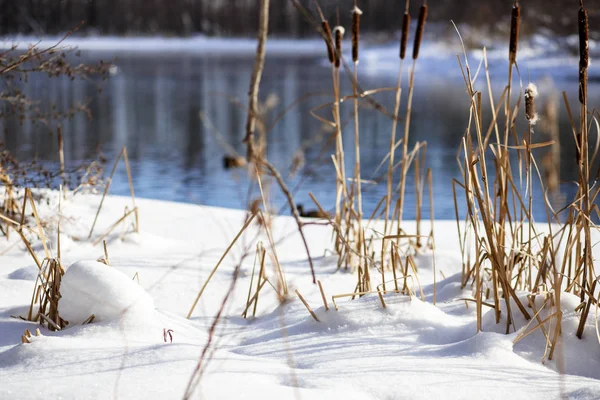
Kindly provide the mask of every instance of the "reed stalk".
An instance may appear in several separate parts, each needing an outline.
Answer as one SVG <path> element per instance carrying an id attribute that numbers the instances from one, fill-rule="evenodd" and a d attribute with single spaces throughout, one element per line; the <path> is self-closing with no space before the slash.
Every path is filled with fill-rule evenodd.
<path id="1" fill-rule="evenodd" d="M 406 49 L 409 35 L 410 23 L 410 17 L 409 10 L 410 0 L 406 0 L 405 9 L 402 25 L 402 34 L 400 44 L 400 63 L 398 73 L 395 97 L 394 113 L 394 117 L 392 121 L 392 129 L 390 141 L 390 148 L 387 178 L 387 191 L 385 211 L 384 234 L 389 234 L 388 225 L 389 220 L 390 222 L 390 213 L 392 197 L 393 170 L 395 159 L 395 154 L 396 138 L 402 89 L 402 83 L 403 65 L 406 54 Z M 390 224 L 389 229 L 392 229 Z"/>
<path id="2" fill-rule="evenodd" d="M 356 249 L 359 254 L 362 253 L 362 247 L 364 244 L 364 238 L 362 226 L 363 213 L 362 196 L 361 171 L 361 164 L 359 114 L 358 72 L 359 56 L 360 21 L 362 13 L 357 4 L 357 0 L 355 0 L 354 7 L 352 11 L 352 53 L 354 78 L 352 82 L 353 90 L 354 121 L 355 145 L 355 156 L 354 183 L 356 191 L 356 219 L 357 223 L 356 232 Z M 359 257 L 359 268 L 367 268 L 367 265 L 362 263 Z"/>
<path id="3" fill-rule="evenodd" d="M 577 337 L 582 337 L 590 306 L 593 300 L 596 283 L 592 251 L 591 232 L 591 214 L 592 206 L 590 196 L 590 167 L 588 137 L 588 98 L 587 94 L 588 78 L 587 70 L 589 65 L 589 30 L 588 15 L 582 0 L 580 0 L 580 7 L 578 13 L 579 45 L 580 50 L 579 71 L 580 124 L 579 131 L 579 196 L 580 200 L 578 220 L 583 231 L 582 280 L 581 302 L 585 302 L 585 294 L 589 292 L 587 306 L 581 317 L 579 326 L 577 330 Z"/>
<path id="4" fill-rule="evenodd" d="M 408 146 L 412 108 L 412 104 L 414 89 L 414 83 L 416 64 L 418 58 L 429 7 L 424 2 L 420 9 L 413 48 L 413 62 L 410 75 L 408 99 L 405 122 L 401 170 L 401 178 L 399 198 L 397 228 L 398 234 L 400 234 L 404 208 L 406 183 L 409 165 L 408 160 Z"/>

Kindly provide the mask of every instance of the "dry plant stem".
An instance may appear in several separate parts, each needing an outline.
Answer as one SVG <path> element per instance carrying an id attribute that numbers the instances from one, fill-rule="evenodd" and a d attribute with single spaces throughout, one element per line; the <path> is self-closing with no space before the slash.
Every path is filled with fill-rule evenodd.
<path id="1" fill-rule="evenodd" d="M 187 315 L 187 319 L 191 318 L 193 312 L 205 289 L 220 265 L 229 252 L 246 229 L 254 219 L 258 213 L 254 213 L 246 222 L 225 251 L 209 275 L 206 280 L 204 284 L 198 294 L 194 302 Z"/>
<path id="2" fill-rule="evenodd" d="M 260 268 L 258 276 L 257 287 L 256 297 L 254 301 L 253 313 L 253 317 L 257 316 L 256 315 L 257 308 L 258 302 L 258 298 L 261 288 L 262 288 L 261 283 L 261 279 L 263 279 L 265 273 L 264 271 L 265 261 L 266 251 L 263 246 L 262 251 L 260 257 Z M 267 281 L 264 279 L 263 283 Z"/>
<path id="3" fill-rule="evenodd" d="M 408 159 L 408 144 L 412 107 L 412 103 L 414 88 L 414 80 L 415 74 L 416 60 L 414 58 L 410 76 L 408 99 L 405 123 L 402 158 L 400 193 L 399 194 L 398 217 L 398 224 L 397 228 L 398 234 L 400 234 L 404 208 L 406 181 L 409 166 Z"/>
<path id="4" fill-rule="evenodd" d="M 60 169 L 61 178 L 63 187 L 67 187 L 67 185 L 65 173 L 64 150 L 64 144 L 62 131 L 62 127 L 63 126 L 59 125 L 57 130 L 59 155 Z"/>
<path id="5" fill-rule="evenodd" d="M 345 249 L 345 250 L 354 254 L 360 258 L 366 258 L 363 254 L 356 252 L 356 250 L 352 248 L 351 244 L 345 239 L 341 230 L 341 229 L 333 219 L 329 217 L 327 217 L 329 223 L 335 231 L 338 237 Z M 317 200 L 312 193 L 309 192 L 309 196 L 311 199 L 322 213 L 326 213 L 323 208 Z M 369 270 L 367 267 L 364 272 L 365 272 L 365 279 L 370 287 L 370 281 Z"/>
<path id="6" fill-rule="evenodd" d="M 328 303 L 323 289 L 321 281 L 319 279 L 318 284 L 319 288 L 322 298 L 325 309 L 327 311 L 329 310 Z"/>
<path id="7" fill-rule="evenodd" d="M 297 294 L 301 301 L 309 312 L 312 317 L 316 322 L 320 322 L 320 321 L 310 306 L 298 290 L 295 290 L 296 294 Z"/>
<path id="8" fill-rule="evenodd" d="M 433 273 L 434 280 L 433 285 L 433 305 L 437 304 L 436 303 L 437 295 L 437 269 L 435 251 L 435 242 L 434 225 L 435 217 L 434 206 L 433 193 L 432 170 L 428 169 L 427 173 L 427 177 L 429 188 L 430 215 L 430 220 L 431 228 L 430 235 L 432 255 Z"/>
<path id="9" fill-rule="evenodd" d="M 105 260 L 108 266 L 110 266 L 110 264 L 108 254 L 106 240 L 103 240 L 103 248 L 104 252 Z"/>
<path id="10" fill-rule="evenodd" d="M 248 312 L 252 304 L 256 304 L 259 295 L 264 286 L 268 283 L 268 280 L 264 279 L 258 286 L 253 296 L 249 299 L 245 309 L 244 310 L 242 314 L 243 317 L 246 318 Z M 252 316 L 255 317 L 255 314 Z"/>
<path id="11" fill-rule="evenodd" d="M 57 261 L 61 268 L 62 270 L 61 257 L 61 229 L 60 231 L 62 212 L 61 214 L 63 191 L 63 187 L 62 184 L 59 188 L 58 206 L 58 210 L 57 233 Z"/>
<path id="12" fill-rule="evenodd" d="M 591 304 L 594 300 L 594 293 L 597 281 L 594 275 L 594 268 L 591 238 L 591 211 L 592 207 L 590 196 L 589 171 L 590 167 L 589 154 L 587 113 L 588 109 L 587 102 L 587 70 L 589 62 L 588 45 L 589 32 L 587 12 L 582 3 L 578 13 L 580 48 L 580 61 L 579 66 L 580 72 L 579 89 L 581 108 L 580 113 L 579 168 L 579 191 L 578 195 L 580 198 L 578 222 L 583 230 L 583 266 L 581 299 L 584 303 L 586 290 L 589 290 L 587 305 L 582 314 L 577 332 L 577 337 L 582 338 L 583 332 Z"/>
<path id="13" fill-rule="evenodd" d="M 354 103 L 354 114 L 355 136 L 355 165 L 354 178 L 356 187 L 357 209 L 356 211 L 357 215 L 357 225 L 356 246 L 357 252 L 361 253 L 361 248 L 364 244 L 364 236 L 361 234 L 362 230 L 362 220 L 363 216 L 362 199 L 361 173 L 360 152 L 359 116 L 358 111 L 358 96 L 357 85 L 353 83 Z M 357 70 L 358 62 L 354 62 L 354 83 L 358 78 L 358 72 Z M 365 264 L 364 268 L 366 268 Z"/>
<path id="14" fill-rule="evenodd" d="M 359 44 L 360 22 L 361 11 L 357 8 L 357 0 L 355 0 L 353 12 L 352 37 L 352 51 L 354 66 L 353 92 L 354 100 L 354 115 L 355 137 L 355 171 L 354 176 L 356 188 L 357 206 L 357 225 L 356 229 L 358 233 L 356 240 L 357 244 L 356 249 L 358 253 L 361 253 L 361 246 L 365 246 L 364 239 L 364 232 L 362 228 L 363 211 L 362 204 L 361 160 L 360 141 L 358 95 L 358 71 L 359 53 L 358 48 Z M 368 268 L 365 262 L 363 266 L 361 261 L 359 267 Z"/>
<path id="15" fill-rule="evenodd" d="M 505 254 L 503 244 L 504 230 L 500 228 L 500 234 L 496 230 L 496 222 L 493 216 L 493 209 L 489 193 L 485 156 L 484 141 L 482 133 L 481 110 L 481 95 L 474 91 L 469 69 L 467 63 L 467 73 L 465 77 L 465 83 L 471 99 L 471 113 L 476 115 L 474 119 L 477 137 L 478 155 L 481 159 L 477 159 L 471 144 L 471 136 L 467 137 L 470 141 L 463 141 L 465 153 L 465 179 L 470 216 L 475 238 L 483 238 L 478 232 L 479 216 L 475 214 L 475 209 L 471 204 L 478 204 L 488 246 L 488 256 L 492 265 L 492 271 L 497 270 L 497 276 L 505 298 L 508 316 L 507 321 L 507 334 L 512 320 L 511 314 L 510 297 L 512 297 L 525 318 L 530 319 L 529 314 L 520 301 L 510 284 L 508 271 L 505 262 Z M 480 328 L 481 314 L 480 302 L 481 292 L 480 287 L 482 283 L 478 275 L 476 282 L 476 289 L 478 296 L 478 328 Z M 476 265 L 479 270 L 481 261 L 480 247 L 479 243 L 476 247 Z M 476 164 L 480 165 L 481 180 L 484 187 L 480 184 L 476 168 Z"/>
<path id="16" fill-rule="evenodd" d="M 184 400 L 190 399 L 193 395 L 196 388 L 200 382 L 203 374 L 203 369 L 202 369 L 204 362 L 207 358 L 210 360 L 210 356 L 209 352 L 213 343 L 216 329 L 230 297 L 234 291 L 239 275 L 240 265 L 237 265 L 229 288 L 211 325 L 208 334 L 208 340 L 202 351 L 201 355 L 191 376 L 185 391 Z M 254 214 L 251 219 L 257 214 Z"/>
<path id="17" fill-rule="evenodd" d="M 120 152 L 114 164 L 104 190 L 102 198 L 97 211 L 91 228 L 88 237 L 89 240 L 92 236 L 96 223 L 104 201 L 112 182 L 113 177 L 115 173 L 118 163 L 123 154 L 125 147 Z"/>
<path id="18" fill-rule="evenodd" d="M 125 212 L 123 216 L 107 229 L 107 231 L 103 234 L 95 241 L 93 243 L 94 246 L 98 245 L 101 242 L 122 222 L 128 217 L 133 214 L 137 214 L 137 208 L 132 209 L 132 210 Z"/>
<path id="19" fill-rule="evenodd" d="M 314 284 L 316 280 L 314 269 L 307 242 L 302 227 L 302 223 L 292 196 L 281 176 L 275 167 L 264 157 L 256 157 L 254 146 L 254 133 L 256 126 L 256 120 L 258 100 L 258 95 L 264 64 L 266 48 L 265 47 L 268 33 L 269 11 L 269 0 L 261 0 L 261 6 L 257 48 L 255 62 L 249 92 L 249 111 L 246 128 L 247 158 L 249 163 L 254 161 L 257 167 L 262 166 L 266 167 L 271 175 L 274 177 L 287 199 L 296 222 L 307 253 Z"/>
<path id="20" fill-rule="evenodd" d="M 45 253 L 47 259 L 51 259 L 51 255 L 47 244 L 47 240 L 43 230 L 42 224 L 38 214 L 34 199 L 32 193 L 27 187 L 25 190 L 25 199 L 29 198 L 30 203 L 36 222 L 38 230 L 38 234 L 42 242 Z"/>
<path id="21" fill-rule="evenodd" d="M 52 328 L 55 328 L 52 330 L 58 331 L 62 329 L 53 321 L 48 317 L 45 315 L 41 313 L 39 313 L 38 316 L 42 319 L 46 321 Z"/>
<path id="22" fill-rule="evenodd" d="M 338 167 L 337 189 L 336 214 L 336 222 L 341 225 L 348 210 L 348 205 L 347 203 L 349 199 L 348 191 L 346 186 L 345 167 L 342 131 L 342 126 L 340 112 L 340 73 L 339 69 L 332 65 L 332 74 L 334 93 L 333 113 L 336 130 L 336 153 L 335 157 Z"/>
<path id="23" fill-rule="evenodd" d="M 269 280 L 265 276 L 263 280 L 259 283 L 258 282 L 256 290 L 252 296 L 248 298 L 246 305 L 243 312 L 241 314 L 243 318 L 247 318 L 247 314 L 250 309 L 251 306 L 256 302 L 257 302 L 258 297 L 263 288 L 267 283 L 275 290 L 277 290 L 275 288 Z M 252 287 L 253 289 L 253 284 L 251 284 L 249 288 L 251 293 Z M 262 258 L 262 251 L 260 257 Z M 252 316 L 255 317 L 255 315 Z"/>
<path id="24" fill-rule="evenodd" d="M 35 253 L 29 241 L 27 240 L 22 231 L 19 230 L 17 231 L 26 247 L 28 251 L 34 260 L 39 270 L 43 269 L 42 268 L 42 264 Z"/>
<path id="25" fill-rule="evenodd" d="M 387 308 L 384 300 L 383 299 L 383 294 L 384 294 L 381 290 L 377 289 L 379 290 L 369 291 L 361 291 L 350 293 L 341 294 L 335 295 L 332 296 L 332 301 L 334 305 L 335 310 L 339 312 L 339 308 L 337 304 L 336 299 L 350 297 L 354 299 L 357 295 L 362 297 L 362 296 L 370 294 L 374 294 L 377 293 L 378 295 L 383 308 Z"/>
<path id="26" fill-rule="evenodd" d="M 390 148 L 388 169 L 387 176 L 387 191 L 385 212 L 384 233 L 386 235 L 391 233 L 391 223 L 388 231 L 388 226 L 392 199 L 392 195 L 393 173 L 395 148 L 398 118 L 401 100 L 401 95 L 402 89 L 401 89 L 403 66 L 404 59 L 401 59 L 398 74 L 395 99 L 394 112 L 394 118 L 392 122 L 392 129 L 390 143 Z M 403 148 L 403 155 L 404 153 L 404 146 Z"/>
<path id="27" fill-rule="evenodd" d="M 281 176 L 277 170 L 270 162 L 265 159 L 263 159 L 259 162 L 266 167 L 270 174 L 274 177 L 285 196 L 291 209 L 292 214 L 295 220 L 298 227 L 299 233 L 303 242 L 307 255 L 313 281 L 316 285 L 316 279 L 313 262 L 310 253 L 308 245 L 303 229 L 303 224 L 300 218 L 295 202 L 291 193 L 287 187 Z"/>
<path id="28" fill-rule="evenodd" d="M 127 150 L 125 146 L 123 149 L 123 155 L 125 163 L 126 171 L 128 179 L 128 183 L 130 188 L 130 192 L 132 199 L 133 210 L 135 208 L 135 232 L 139 234 L 139 216 L 138 211 L 135 200 L 135 195 L 132 177 Z"/>
<path id="29" fill-rule="evenodd" d="M 282 290 L 280 294 L 280 298 L 288 294 L 288 286 L 278 257 L 276 248 L 271 231 L 270 227 L 270 223 L 267 223 L 267 219 L 263 212 L 259 209 L 260 218 L 264 221 L 265 232 L 269 241 L 270 249 L 273 256 L 279 277 L 282 288 Z M 258 183 L 261 194 L 261 198 L 263 203 L 264 210 L 267 210 L 267 202 L 263 188 L 262 181 L 258 168 L 255 168 Z"/>
<path id="30" fill-rule="evenodd" d="M 500 169 L 507 171 L 510 169 L 510 163 L 508 151 L 509 139 L 509 135 L 512 128 L 511 96 L 513 73 L 513 69 L 516 65 L 520 25 L 520 6 L 516 0 L 512 8 L 511 24 L 511 30 L 509 44 L 509 63 L 507 89 L 507 94 L 505 100 L 505 110 L 504 147 L 498 147 Z M 497 221 L 500 225 L 500 232 L 505 232 L 507 213 L 509 208 L 508 201 L 508 184 L 506 181 L 506 174 L 500 173 L 499 176 L 500 192 L 499 217 Z M 499 245 L 504 247 L 505 237 L 503 233 L 499 238 Z"/>
<path id="31" fill-rule="evenodd" d="M 247 317 L 247 310 L 249 309 L 251 302 L 252 290 L 253 286 L 256 267 L 256 262 L 257 262 L 260 251 L 261 242 L 260 241 L 257 245 L 253 267 L 249 286 L 247 298 L 246 303 L 246 308 L 244 312 L 242 313 L 242 317 L 245 318 Z"/>
<path id="32" fill-rule="evenodd" d="M 258 114 L 258 94 L 264 66 L 269 19 L 269 6 L 270 0 L 261 0 L 260 5 L 260 16 L 257 40 L 257 46 L 256 55 L 249 91 L 249 108 L 246 126 L 246 136 L 244 140 L 247 145 L 247 159 L 248 163 L 252 162 L 254 157 L 254 135 L 256 127 L 256 117 Z"/>
<path id="33" fill-rule="evenodd" d="M 528 254 L 532 256 L 533 226 L 534 222 L 532 217 L 533 189 L 532 152 L 531 146 L 533 127 L 531 122 L 529 122 L 528 127 L 527 152 L 527 180 L 528 202 L 528 216 L 528 239 L 527 237 Z M 533 272 L 532 267 L 532 257 L 528 257 L 528 290 L 532 291 L 532 286 L 531 277 Z"/>
<path id="34" fill-rule="evenodd" d="M 334 48 L 334 42 L 328 21 L 326 20 L 317 0 L 315 0 L 317 10 L 321 19 L 322 33 L 326 42 L 329 60 L 331 64 L 333 91 L 333 97 L 332 110 L 334 121 L 332 125 L 336 131 L 335 137 L 336 149 L 334 164 L 337 164 L 336 173 L 336 188 L 335 221 L 340 227 L 344 218 L 344 214 L 347 210 L 347 201 L 349 197 L 346 187 L 345 168 L 343 153 L 343 143 L 341 135 L 341 119 L 340 115 L 339 72 L 341 54 L 338 54 Z M 340 253 L 340 247 L 339 237 L 337 237 L 335 246 L 338 253 Z"/>

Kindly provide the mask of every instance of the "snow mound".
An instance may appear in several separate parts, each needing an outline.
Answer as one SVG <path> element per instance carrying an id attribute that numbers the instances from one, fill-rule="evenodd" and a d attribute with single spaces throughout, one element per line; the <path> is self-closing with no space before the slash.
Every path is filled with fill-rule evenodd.
<path id="1" fill-rule="evenodd" d="M 8 279 L 15 280 L 33 280 L 37 279 L 39 273 L 39 269 L 33 265 L 20 268 L 12 272 L 8 275 Z"/>
<path id="2" fill-rule="evenodd" d="M 136 317 L 143 317 L 154 313 L 154 304 L 152 298 L 145 290 L 129 277 L 114 268 L 95 261 L 80 261 L 71 265 L 67 270 L 62 280 L 61 289 L 62 296 L 59 302 L 59 315 L 71 325 L 82 324 L 93 314 L 98 322 L 118 320 L 127 314 L 127 318 Z"/>

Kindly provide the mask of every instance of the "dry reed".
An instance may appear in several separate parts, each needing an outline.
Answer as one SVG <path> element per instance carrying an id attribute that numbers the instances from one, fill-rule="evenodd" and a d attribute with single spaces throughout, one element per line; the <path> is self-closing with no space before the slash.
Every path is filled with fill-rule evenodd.
<path id="1" fill-rule="evenodd" d="M 297 289 L 296 291 L 295 291 L 299 298 L 306 308 L 312 317 L 316 322 L 320 322 L 320 321 L 310 306 L 305 299 L 300 293 Z"/>

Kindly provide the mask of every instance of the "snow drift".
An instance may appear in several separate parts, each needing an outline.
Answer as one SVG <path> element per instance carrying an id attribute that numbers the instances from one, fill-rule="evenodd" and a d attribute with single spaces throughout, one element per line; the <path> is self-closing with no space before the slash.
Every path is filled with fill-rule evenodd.
<path id="1" fill-rule="evenodd" d="M 59 303 L 59 315 L 71 325 L 80 324 L 89 319 L 94 314 L 94 320 L 99 322 L 117 320 L 124 316 L 143 315 L 150 313 L 154 310 L 154 304 L 152 299 L 145 290 L 130 278 L 121 272 L 100 262 L 92 261 L 81 261 L 75 263 L 68 268 L 63 278 L 61 289 L 62 297 Z"/>

